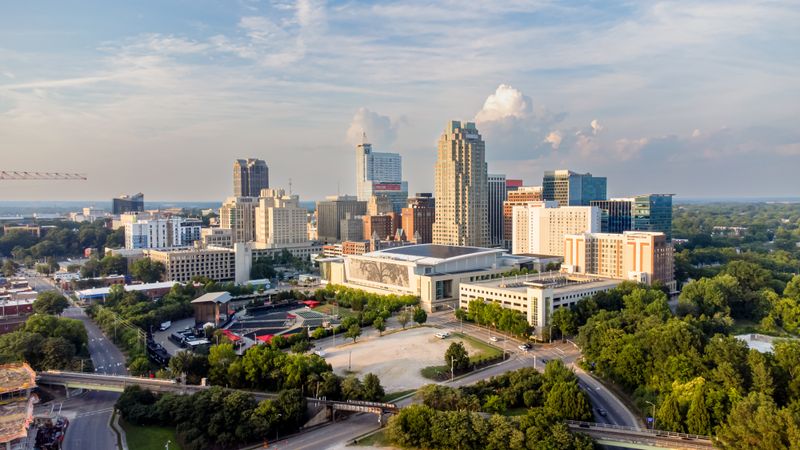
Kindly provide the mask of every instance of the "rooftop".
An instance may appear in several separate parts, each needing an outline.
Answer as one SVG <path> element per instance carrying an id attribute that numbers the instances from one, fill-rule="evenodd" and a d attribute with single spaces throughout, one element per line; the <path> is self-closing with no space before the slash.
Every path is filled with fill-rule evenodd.
<path id="1" fill-rule="evenodd" d="M 401 255 L 415 257 L 425 258 L 448 259 L 462 256 L 479 254 L 484 253 L 492 253 L 503 252 L 506 250 L 500 249 L 496 249 L 476 247 L 455 246 L 435 244 L 421 244 L 417 245 L 402 246 L 374 252 L 370 254 L 376 254 Z"/>
<path id="2" fill-rule="evenodd" d="M 123 285 L 125 292 L 138 291 L 155 290 L 160 289 L 171 288 L 177 282 L 173 281 L 163 281 L 165 282 L 160 282 L 141 284 Z M 97 297 L 106 296 L 110 293 L 110 287 L 103 287 L 99 288 L 93 288 L 76 291 L 79 298 Z"/>
<path id="3" fill-rule="evenodd" d="M 484 287 L 524 292 L 529 288 L 552 288 L 558 290 L 560 293 L 572 291 L 580 291 L 590 287 L 594 287 L 602 285 L 616 285 L 622 282 L 618 280 L 591 275 L 577 274 L 566 274 L 558 272 L 543 272 L 545 273 L 535 274 L 512 276 L 468 283 L 462 283 L 462 285 L 479 285 Z"/>
<path id="4" fill-rule="evenodd" d="M 191 302 L 192 304 L 203 303 L 226 303 L 230 301 L 232 297 L 231 297 L 230 293 L 224 291 L 222 292 L 215 292 L 204 294 L 203 296 L 199 297 Z"/>
<path id="5" fill-rule="evenodd" d="M 36 375 L 32 368 L 27 363 L 13 363 L 0 365 L 0 394 L 29 389 L 35 387 L 36 383 Z"/>

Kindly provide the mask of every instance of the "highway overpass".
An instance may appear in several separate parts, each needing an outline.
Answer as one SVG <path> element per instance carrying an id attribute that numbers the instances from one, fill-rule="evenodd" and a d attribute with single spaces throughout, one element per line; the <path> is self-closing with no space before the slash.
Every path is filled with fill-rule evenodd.
<path id="1" fill-rule="evenodd" d="M 566 421 L 570 429 L 577 432 L 581 432 L 595 439 L 598 444 L 637 449 L 665 448 L 674 449 L 713 449 L 713 440 L 708 436 L 696 435 L 659 430 L 643 429 L 591 422 L 571 421 Z"/>

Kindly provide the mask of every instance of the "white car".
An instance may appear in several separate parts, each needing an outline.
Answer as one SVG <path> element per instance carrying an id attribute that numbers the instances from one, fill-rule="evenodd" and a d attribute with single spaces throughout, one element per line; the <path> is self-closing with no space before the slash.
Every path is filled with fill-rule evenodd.
<path id="1" fill-rule="evenodd" d="M 320 349 L 320 350 L 313 351 L 315 352 L 313 353 L 323 358 L 327 355 L 326 354 L 325 351 Z"/>
<path id="2" fill-rule="evenodd" d="M 494 342 L 498 342 L 500 339 L 496 336 L 491 336 L 490 339 L 490 341 Z"/>
<path id="3" fill-rule="evenodd" d="M 435 334 L 436 337 L 442 339 L 449 337 L 450 333 L 448 332 L 439 332 Z"/>

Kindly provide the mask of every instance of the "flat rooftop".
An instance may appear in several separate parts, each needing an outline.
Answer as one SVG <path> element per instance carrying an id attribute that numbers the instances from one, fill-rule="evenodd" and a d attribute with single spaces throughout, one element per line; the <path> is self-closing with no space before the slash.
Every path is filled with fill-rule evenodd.
<path id="1" fill-rule="evenodd" d="M 398 247 L 367 253 L 364 256 L 383 257 L 387 257 L 410 261 L 416 261 L 426 263 L 438 263 L 445 260 L 477 255 L 483 254 L 504 253 L 504 249 L 458 246 L 435 244 L 418 244 Z"/>
<path id="2" fill-rule="evenodd" d="M 500 289 L 518 292 L 526 292 L 528 287 L 539 288 L 552 288 L 561 293 L 573 291 L 579 292 L 587 288 L 603 286 L 613 286 L 621 283 L 622 280 L 613 279 L 590 275 L 578 274 L 566 274 L 558 272 L 546 272 L 544 273 L 504 277 L 489 280 L 466 283 L 460 283 L 463 285 L 479 285 L 487 288 Z"/>
<path id="3" fill-rule="evenodd" d="M 27 363 L 12 363 L 0 365 L 0 394 L 29 389 L 36 386 L 36 375 L 32 368 Z"/>

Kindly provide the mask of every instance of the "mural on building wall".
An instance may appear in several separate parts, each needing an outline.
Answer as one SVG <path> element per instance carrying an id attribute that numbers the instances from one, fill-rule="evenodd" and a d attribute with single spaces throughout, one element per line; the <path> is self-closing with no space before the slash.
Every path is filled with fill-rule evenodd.
<path id="1" fill-rule="evenodd" d="M 409 275 L 409 270 L 407 266 L 392 263 L 376 261 L 356 259 L 350 259 L 349 264 L 349 273 L 348 278 L 355 279 L 360 279 L 372 282 L 387 284 L 407 288 L 410 286 Z"/>

